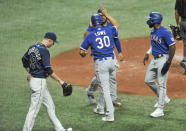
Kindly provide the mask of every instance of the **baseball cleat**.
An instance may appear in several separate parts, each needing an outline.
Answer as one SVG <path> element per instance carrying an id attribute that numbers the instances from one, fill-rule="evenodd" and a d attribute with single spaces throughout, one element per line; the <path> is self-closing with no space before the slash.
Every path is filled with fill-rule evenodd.
<path id="1" fill-rule="evenodd" d="M 155 118 L 159 117 L 164 116 L 163 109 L 157 108 L 154 112 L 150 114 L 150 116 Z"/>
<path id="2" fill-rule="evenodd" d="M 170 101 L 170 97 L 169 99 L 166 95 L 165 99 L 165 103 L 163 104 L 168 104 Z M 156 108 L 158 107 L 158 102 L 153 106 Z"/>
<path id="3" fill-rule="evenodd" d="M 114 118 L 106 117 L 102 117 L 102 120 L 106 122 L 113 122 L 114 120 Z"/>
<path id="4" fill-rule="evenodd" d="M 93 95 L 87 95 L 89 100 L 91 104 L 96 104 L 96 101 Z"/>
<path id="5" fill-rule="evenodd" d="M 185 70 L 186 68 L 186 60 L 185 62 L 184 60 L 180 62 L 180 64 Z"/>
<path id="6" fill-rule="evenodd" d="M 113 101 L 113 105 L 116 107 L 121 107 L 123 105 L 119 102 L 115 101 Z"/>
<path id="7" fill-rule="evenodd" d="M 94 113 L 101 115 L 105 114 L 104 113 L 104 110 L 103 110 L 96 108 L 94 109 Z"/>
<path id="8" fill-rule="evenodd" d="M 88 97 L 88 101 L 89 100 L 91 104 L 96 104 L 96 99 L 95 101 L 94 95 L 89 93 L 88 88 L 86 88 L 86 93 Z"/>
<path id="9" fill-rule="evenodd" d="M 69 129 L 65 129 L 65 131 L 72 131 L 72 128 L 67 128 Z"/>

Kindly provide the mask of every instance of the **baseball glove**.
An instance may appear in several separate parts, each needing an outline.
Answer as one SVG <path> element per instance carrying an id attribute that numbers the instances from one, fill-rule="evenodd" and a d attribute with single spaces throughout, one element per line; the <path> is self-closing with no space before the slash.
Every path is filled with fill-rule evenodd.
<path id="1" fill-rule="evenodd" d="M 171 28 L 171 29 L 173 37 L 177 40 L 182 40 L 182 38 L 180 34 L 180 29 L 178 27 L 171 25 L 168 26 Z"/>
<path id="2" fill-rule="evenodd" d="M 61 86 L 62 86 L 63 92 L 63 96 L 70 96 L 72 93 L 72 85 L 71 84 L 67 84 L 65 81 Z"/>

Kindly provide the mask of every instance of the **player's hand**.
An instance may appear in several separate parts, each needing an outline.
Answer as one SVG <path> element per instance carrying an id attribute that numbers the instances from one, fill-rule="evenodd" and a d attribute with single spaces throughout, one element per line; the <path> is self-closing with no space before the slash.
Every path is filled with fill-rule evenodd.
<path id="1" fill-rule="evenodd" d="M 31 75 L 29 73 L 27 76 L 27 81 L 29 82 L 31 78 Z"/>
<path id="2" fill-rule="evenodd" d="M 123 55 L 124 54 L 120 53 L 118 55 L 120 61 L 123 61 Z"/>
<path id="3" fill-rule="evenodd" d="M 144 65 L 146 65 L 146 60 L 147 62 L 149 58 L 149 54 L 146 54 L 143 61 Z"/>
<path id="4" fill-rule="evenodd" d="M 85 50 L 80 49 L 80 52 L 79 53 L 81 57 L 85 57 L 87 53 Z"/>
<path id="5" fill-rule="evenodd" d="M 109 15 L 106 8 L 103 6 L 100 7 L 100 8 L 102 12 L 103 15 L 107 17 Z"/>

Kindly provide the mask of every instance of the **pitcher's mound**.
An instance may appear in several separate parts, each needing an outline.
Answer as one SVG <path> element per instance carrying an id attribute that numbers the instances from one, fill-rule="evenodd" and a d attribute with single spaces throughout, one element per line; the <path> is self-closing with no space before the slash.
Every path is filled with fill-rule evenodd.
<path id="1" fill-rule="evenodd" d="M 121 41 L 124 58 L 124 61 L 120 62 L 120 67 L 118 70 L 117 76 L 118 88 L 118 92 L 125 93 L 145 95 L 154 95 L 154 94 L 144 82 L 146 70 L 149 63 L 152 57 L 151 55 L 149 62 L 144 66 L 143 63 L 143 59 L 147 50 L 150 46 L 150 38 L 137 38 L 135 39 L 130 39 Z M 53 59 L 51 63 L 55 72 L 64 80 L 68 82 L 87 87 L 90 84 L 91 80 L 94 76 L 94 67 L 92 58 L 90 55 L 90 49 L 86 58 L 81 58 L 79 54 L 79 49 L 75 49 L 75 50 L 62 54 Z M 184 75 L 184 70 L 179 64 L 183 57 L 183 45 L 182 41 L 177 41 L 176 46 L 176 53 L 173 60 L 169 74 L 168 78 L 167 87 L 167 91 L 168 96 L 173 97 L 186 97 L 186 75 Z M 115 50 L 116 54 L 117 56 L 117 52 Z"/>

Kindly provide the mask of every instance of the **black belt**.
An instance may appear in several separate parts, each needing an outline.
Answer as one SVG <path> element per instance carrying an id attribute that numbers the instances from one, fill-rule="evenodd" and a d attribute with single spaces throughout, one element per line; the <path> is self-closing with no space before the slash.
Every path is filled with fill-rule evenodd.
<path id="1" fill-rule="evenodd" d="M 164 54 L 160 54 L 158 55 L 153 55 L 154 57 L 154 59 L 160 58 L 164 56 Z"/>
<path id="2" fill-rule="evenodd" d="M 181 21 L 186 21 L 186 18 L 185 17 L 181 17 Z"/>

